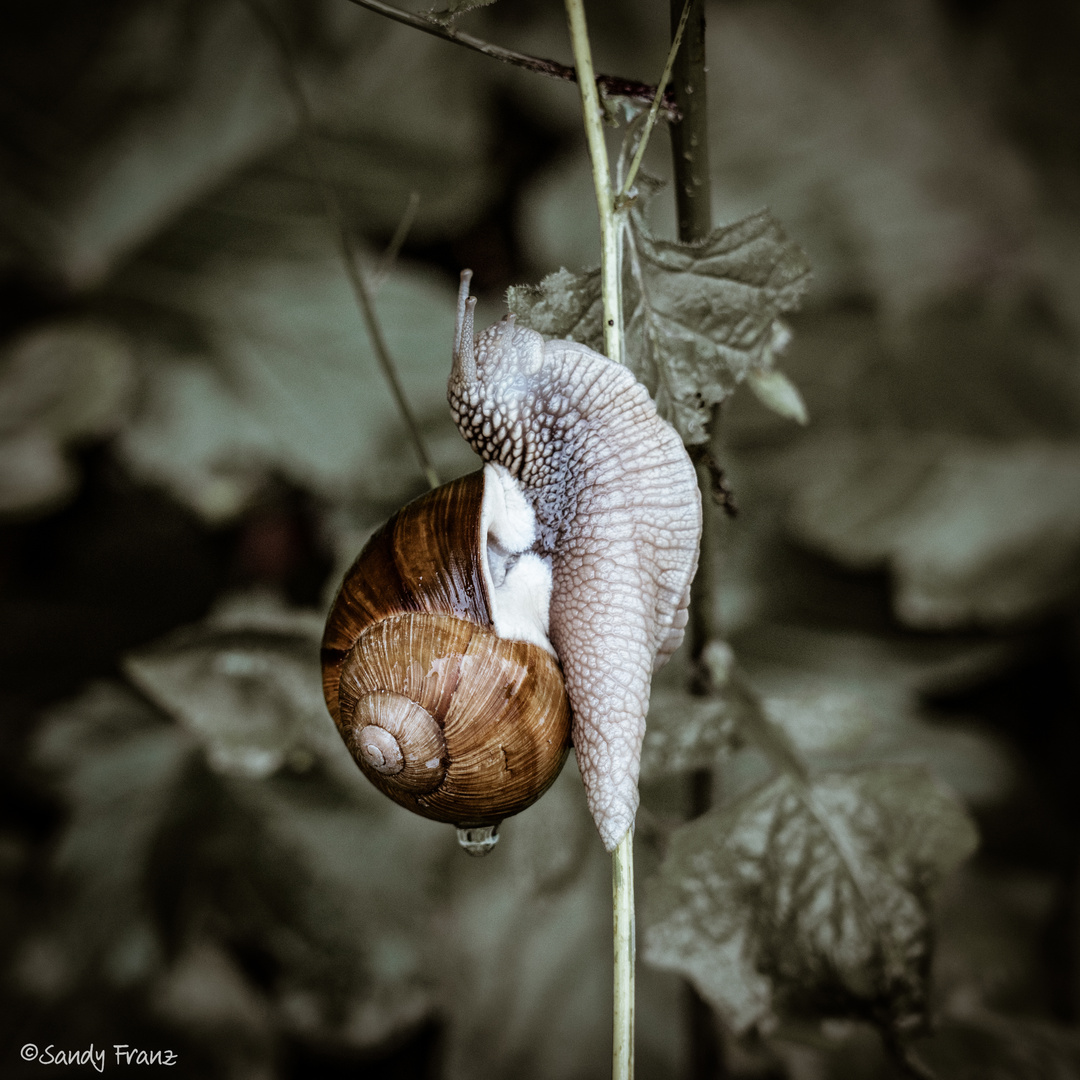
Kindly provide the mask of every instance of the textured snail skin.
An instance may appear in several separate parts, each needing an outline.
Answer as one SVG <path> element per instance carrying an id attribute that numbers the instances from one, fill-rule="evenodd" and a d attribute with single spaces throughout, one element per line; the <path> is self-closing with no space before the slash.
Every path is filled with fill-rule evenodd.
<path id="1" fill-rule="evenodd" d="M 449 408 L 462 435 L 485 461 L 501 463 L 518 480 L 537 517 L 539 550 L 553 561 L 549 635 L 561 663 L 573 712 L 573 740 L 590 810 L 606 848 L 612 851 L 633 823 L 638 803 L 637 780 L 652 675 L 681 642 L 686 623 L 690 584 L 697 567 L 701 530 L 701 505 L 695 470 L 676 431 L 657 414 L 647 391 L 626 368 L 579 343 L 544 340 L 540 334 L 514 325 L 513 315 L 473 338 L 474 299 L 468 296 L 469 271 L 462 275 L 453 366 L 448 386 Z"/>

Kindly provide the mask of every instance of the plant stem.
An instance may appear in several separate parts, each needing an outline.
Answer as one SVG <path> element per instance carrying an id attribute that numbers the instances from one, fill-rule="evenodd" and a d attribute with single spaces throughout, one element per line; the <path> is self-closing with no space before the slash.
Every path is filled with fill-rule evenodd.
<path id="1" fill-rule="evenodd" d="M 633 848 L 633 828 L 627 830 L 613 854 L 614 973 L 613 1047 L 612 1070 L 613 1080 L 632 1080 L 634 1067 L 635 931 Z"/>
<path id="2" fill-rule="evenodd" d="M 677 100 L 684 104 L 683 120 L 670 128 L 678 219 L 678 233 L 680 241 L 692 243 L 704 240 L 711 232 L 711 197 L 708 157 L 704 29 L 704 0 L 670 0 L 672 36 L 676 36 L 681 25 L 684 29 L 683 43 L 675 58 L 674 87 Z M 699 464 L 698 475 L 703 494 L 703 530 L 700 565 L 692 585 L 690 612 L 689 643 L 693 659 L 700 664 L 707 645 L 717 634 L 713 624 L 711 554 L 715 536 L 715 516 L 712 511 L 708 470 Z M 692 782 L 698 804 L 709 785 L 705 778 L 699 777 Z M 699 814 L 708 806 L 694 805 L 690 810 Z"/>
<path id="3" fill-rule="evenodd" d="M 673 40 L 681 27 L 684 32 L 682 45 L 676 55 L 673 73 L 674 94 L 682 113 L 682 121 L 670 127 L 679 240 L 690 243 L 703 241 L 712 231 L 706 95 L 705 21 L 704 0 L 670 0 L 670 14 Z M 698 478 L 702 493 L 703 526 L 699 569 L 692 584 L 688 642 L 694 663 L 704 666 L 709 643 L 719 636 L 714 618 L 712 600 L 714 589 L 712 553 L 717 540 L 717 519 L 711 496 L 712 485 L 708 467 L 699 463 Z M 692 1075 L 726 1076 L 726 1066 L 719 1046 L 713 1010 L 688 981 L 685 992 Z M 712 776 L 710 770 L 697 770 L 689 779 L 690 817 L 698 817 L 708 809 L 712 798 Z M 712 680 L 704 671 L 697 691 L 707 691 Z"/>
<path id="4" fill-rule="evenodd" d="M 551 60 L 522 53 L 490 43 L 435 19 L 402 10 L 381 0 L 349 0 L 354 4 L 421 31 L 481 53 L 491 58 L 546 76 L 566 81 L 577 81 L 576 69 Z M 655 87 L 637 81 L 601 74 L 595 79 L 607 97 L 623 97 L 642 102 L 651 102 L 656 92 Z M 677 119 L 679 115 L 675 107 L 673 95 L 669 92 L 663 95 L 663 110 L 668 119 Z"/>
<path id="5" fill-rule="evenodd" d="M 682 46 L 676 57 L 673 75 L 674 95 L 683 119 L 671 128 L 679 239 L 685 242 L 702 241 L 712 230 L 707 118 L 705 35 L 705 12 L 703 0 L 692 0 Z M 669 0 L 673 37 L 682 14 L 683 0 Z"/>
<path id="6" fill-rule="evenodd" d="M 606 355 L 615 362 L 622 363 L 622 322 L 621 318 L 619 230 L 615 215 L 610 170 L 604 132 L 604 120 L 596 85 L 584 9 L 583 0 L 566 0 L 566 4 L 573 52 L 578 73 L 586 138 L 591 160 L 595 194 L 600 220 L 601 242 L 601 278 L 604 315 L 604 342 Z"/>
<path id="7" fill-rule="evenodd" d="M 622 363 L 622 337 L 619 230 L 615 211 L 610 168 L 604 136 L 603 117 L 594 75 L 583 0 L 565 0 L 572 45 L 582 102 L 583 119 L 590 156 L 601 229 L 601 271 L 605 352 L 615 362 Z M 634 1067 L 635 931 L 633 854 L 633 831 L 631 827 L 621 839 L 613 854 L 613 944 L 614 950 L 613 1043 L 612 1080 L 632 1080 Z"/>
<path id="8" fill-rule="evenodd" d="M 703 241 L 711 232 L 711 194 L 708 157 L 703 0 L 688 0 L 689 12 L 685 10 L 683 0 L 670 0 L 673 38 L 682 24 L 684 31 L 683 46 L 675 57 L 674 86 L 677 99 L 685 104 L 682 121 L 670 127 L 678 220 L 678 234 L 681 241 L 691 243 Z M 717 635 L 712 612 L 713 581 L 710 557 L 715 540 L 716 522 L 712 508 L 711 487 L 707 466 L 698 465 L 698 476 L 703 496 L 703 530 L 699 568 L 692 585 L 689 628 L 689 645 L 694 662 L 700 663 L 710 641 Z M 704 812 L 709 805 L 700 805 L 709 785 L 705 777 L 694 777 L 691 784 L 695 794 L 691 810 L 692 816 Z"/>
<path id="9" fill-rule="evenodd" d="M 359 252 L 354 239 L 347 227 L 343 210 L 335 191 L 321 174 L 316 147 L 316 131 L 310 105 L 298 76 L 290 42 L 274 18 L 258 0 L 246 0 L 248 8 L 274 45 L 283 80 L 297 108 L 301 141 L 312 181 L 320 194 L 326 215 L 334 232 L 346 272 L 368 333 L 372 348 L 412 441 L 422 470 L 429 485 L 434 488 L 439 486 L 439 479 L 426 448 L 420 428 L 407 399 L 374 309 L 372 298 L 361 273 Z"/>

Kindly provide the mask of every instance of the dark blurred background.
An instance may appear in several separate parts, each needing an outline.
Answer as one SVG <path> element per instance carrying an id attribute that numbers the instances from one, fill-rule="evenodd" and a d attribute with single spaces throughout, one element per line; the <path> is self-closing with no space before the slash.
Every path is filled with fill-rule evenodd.
<path id="1" fill-rule="evenodd" d="M 572 769 L 542 804 L 505 828 L 504 852 L 465 866 L 448 831 L 381 804 L 345 760 L 320 702 L 318 628 L 340 574 L 375 524 L 426 486 L 369 348 L 309 167 L 283 65 L 291 64 L 311 101 L 318 161 L 364 253 L 383 327 L 444 478 L 474 467 L 443 404 L 457 273 L 472 267 L 484 322 L 499 317 L 505 287 L 598 261 L 598 234 L 575 87 L 518 71 L 336 0 L 110 0 L 0 6 L 0 898 L 1 1076 L 40 1075 L 17 1060 L 22 1043 L 172 1048 L 183 1076 L 594 1077 L 608 1072 L 608 863 L 590 828 Z M 813 759 L 924 762 L 967 803 L 981 828 L 981 850 L 947 885 L 940 902 L 933 1003 L 942 1033 L 927 1052 L 942 1077 L 1080 1077 L 1080 783 L 1080 363 L 1080 9 L 1066 2 L 740 2 L 709 4 L 709 92 L 714 218 L 720 224 L 767 205 L 811 258 L 815 276 L 783 365 L 810 409 L 806 429 L 774 416 L 743 390 L 725 405 L 715 446 L 741 510 L 717 537 L 715 615 L 773 716 Z M 793 1021 L 748 1042 L 717 1028 L 703 1058 L 678 980 L 643 967 L 638 1009 L 641 1076 L 711 1075 L 809 1080 L 900 1075 L 869 1028 Z M 653 83 L 667 53 L 668 5 L 628 0 L 588 10 L 598 70 Z M 527 52 L 569 61 L 562 5 L 503 0 L 464 19 L 469 32 Z M 645 826 L 686 811 L 671 778 L 644 776 Z M 736 791 L 755 770 L 738 755 L 715 762 L 715 791 Z M 659 130 L 645 166 L 666 179 L 670 148 Z M 673 235 L 669 194 L 652 202 L 652 228 Z M 392 265 L 382 257 L 404 221 L 405 241 Z M 290 44 L 287 57 L 265 27 L 269 17 Z"/>

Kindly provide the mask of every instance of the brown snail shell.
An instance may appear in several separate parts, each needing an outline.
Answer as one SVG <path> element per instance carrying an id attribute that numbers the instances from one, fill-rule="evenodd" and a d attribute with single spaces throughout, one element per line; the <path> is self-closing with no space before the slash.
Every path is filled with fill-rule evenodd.
<path id="1" fill-rule="evenodd" d="M 433 490 L 403 508 L 371 538 L 345 577 L 327 622 L 322 649 L 324 696 L 341 735 L 365 775 L 390 798 L 418 814 L 467 829 L 493 825 L 533 803 L 558 776 L 570 748 L 570 709 L 560 668 L 552 652 L 532 642 L 507 639 L 496 634 L 489 572 L 486 576 L 487 542 L 482 513 L 486 471 L 480 471 Z"/>

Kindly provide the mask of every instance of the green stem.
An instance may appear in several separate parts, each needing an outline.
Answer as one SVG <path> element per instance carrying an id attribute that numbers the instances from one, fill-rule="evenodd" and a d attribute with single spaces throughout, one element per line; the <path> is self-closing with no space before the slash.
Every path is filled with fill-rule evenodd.
<path id="1" fill-rule="evenodd" d="M 610 168 L 604 136 L 603 119 L 593 68 L 583 0 L 565 0 L 572 46 L 581 94 L 584 126 L 589 150 L 601 230 L 601 271 L 605 352 L 613 360 L 621 364 L 623 356 L 621 307 L 619 229 L 615 211 Z M 614 954 L 613 1047 L 612 1080 L 632 1080 L 634 1067 L 635 932 L 633 850 L 633 831 L 631 827 L 621 839 L 613 854 L 613 942 Z"/>
<path id="2" fill-rule="evenodd" d="M 635 923 L 633 849 L 633 828 L 625 833 L 613 854 L 614 975 L 613 1046 L 612 1070 L 613 1080 L 631 1080 L 634 1074 Z"/>
<path id="3" fill-rule="evenodd" d="M 595 194 L 600 220 L 601 242 L 601 276 L 604 317 L 604 342 L 606 355 L 618 364 L 623 362 L 620 283 L 619 231 L 614 208 L 610 170 L 604 132 L 604 120 L 597 89 L 585 16 L 583 0 L 565 0 L 582 104 L 584 126 L 592 167 Z"/>

